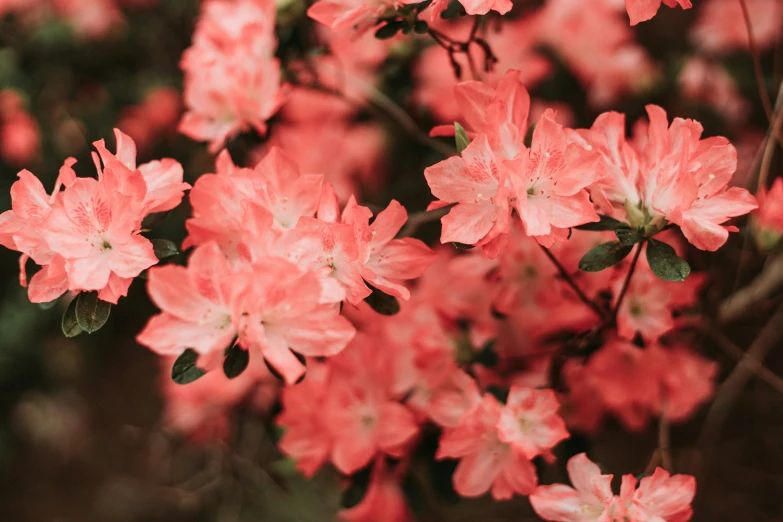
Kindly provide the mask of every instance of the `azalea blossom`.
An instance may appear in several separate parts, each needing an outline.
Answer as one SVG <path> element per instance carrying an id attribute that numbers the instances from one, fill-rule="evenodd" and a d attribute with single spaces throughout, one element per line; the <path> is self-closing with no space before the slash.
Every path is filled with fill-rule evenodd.
<path id="1" fill-rule="evenodd" d="M 498 426 L 502 413 L 502 406 L 492 395 L 486 394 L 476 407 L 464 416 L 460 425 L 444 432 L 435 458 L 459 458 L 460 460 L 453 477 L 454 488 L 461 496 L 476 497 L 490 491 L 495 500 L 509 499 L 516 493 L 529 496 L 538 484 L 535 468 L 528 458 L 510 444 L 503 442 L 498 436 Z"/>
<path id="2" fill-rule="evenodd" d="M 43 268 L 30 280 L 29 297 L 34 302 L 52 301 L 67 291 L 97 291 L 100 299 L 113 303 L 126 294 L 133 279 L 146 269 L 157 263 L 151 241 L 140 235 L 141 221 L 151 212 L 170 209 L 179 204 L 188 185 L 182 181 L 182 167 L 174 160 L 166 159 L 136 166 L 136 146 L 129 137 L 116 130 L 117 155 L 106 150 L 103 140 L 93 143 L 100 154 L 94 156 L 98 179 L 77 177 L 73 167 L 75 160 L 69 157 L 60 170 L 54 192 L 49 196 L 40 181 L 29 171 L 20 171 L 18 180 L 12 188 L 12 210 L 3 213 L 0 222 L 0 237 L 4 246 L 22 252 L 20 281 L 26 286 L 26 262 L 29 257 Z"/>
<path id="3" fill-rule="evenodd" d="M 746 214 L 757 207 L 756 199 L 745 189 L 728 186 L 737 164 L 735 148 L 723 137 L 701 139 L 702 127 L 697 121 L 675 118 L 669 126 L 664 109 L 651 105 L 647 107 L 650 123 L 637 136 L 635 143 L 625 139 L 624 116 L 617 113 L 605 113 L 599 116 L 591 129 L 573 132 L 570 136 L 589 150 L 599 152 L 607 175 L 590 188 L 592 198 L 606 214 L 626 220 L 632 227 L 640 229 L 651 235 L 661 230 L 670 222 L 679 225 L 687 240 L 699 249 L 713 251 L 723 245 L 735 227 L 723 225 L 729 218 Z"/>
<path id="4" fill-rule="evenodd" d="M 498 425 L 500 439 L 510 444 L 530 460 L 541 454 L 552 459 L 551 449 L 562 440 L 568 437 L 564 421 L 558 416 L 557 411 L 559 406 L 555 393 L 551 390 L 536 390 L 528 388 L 520 388 L 512 386 Z"/>

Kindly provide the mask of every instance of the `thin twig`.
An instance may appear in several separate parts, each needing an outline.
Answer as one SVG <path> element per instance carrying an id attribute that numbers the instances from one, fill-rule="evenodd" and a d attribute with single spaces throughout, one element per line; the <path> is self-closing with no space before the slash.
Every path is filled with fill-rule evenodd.
<path id="1" fill-rule="evenodd" d="M 738 290 L 723 300 L 718 309 L 717 318 L 720 323 L 725 323 L 739 318 L 751 311 L 761 302 L 769 298 L 783 286 L 783 255 L 778 255 L 770 260 L 764 269 L 752 282 Z"/>
<path id="2" fill-rule="evenodd" d="M 766 86 L 758 49 L 753 31 L 749 12 L 747 7 L 746 0 L 738 0 L 742 10 L 748 38 L 756 82 L 758 87 L 761 100 L 765 113 L 769 122 L 773 122 L 773 115 L 772 106 Z"/>
<path id="3" fill-rule="evenodd" d="M 445 216 L 448 212 L 455 204 L 450 204 L 446 206 L 428 211 L 417 212 L 409 215 L 407 222 L 398 235 L 400 238 L 412 236 L 420 226 L 426 223 L 437 220 Z"/>
<path id="4" fill-rule="evenodd" d="M 599 318 L 604 319 L 604 312 L 598 307 L 594 301 L 590 299 L 576 283 L 566 269 L 552 253 L 548 248 L 539 245 L 546 255 L 556 267 L 564 280 L 575 292 L 581 301 L 589 307 Z"/>
<path id="5" fill-rule="evenodd" d="M 767 189 L 767 182 L 775 149 L 775 141 L 780 139 L 781 133 L 781 129 L 783 126 L 783 82 L 781 82 L 777 93 L 774 113 L 771 119 L 767 139 L 762 157 L 757 186 L 757 194 L 762 188 Z"/>
<path id="6" fill-rule="evenodd" d="M 658 446 L 662 467 L 669 472 L 673 472 L 673 464 L 670 451 L 670 434 L 669 421 L 667 417 L 667 410 L 665 400 L 662 400 L 662 404 L 661 413 L 658 424 Z"/>
<path id="7" fill-rule="evenodd" d="M 724 334 L 714 325 L 706 325 L 698 327 L 702 332 L 711 338 L 712 341 L 722 350 L 737 361 L 743 361 L 755 375 L 761 380 L 777 391 L 783 394 L 783 379 L 770 370 L 743 350 Z"/>
<path id="8" fill-rule="evenodd" d="M 625 297 L 636 268 L 644 243 L 642 240 L 638 245 L 630 266 L 616 303 L 610 315 L 610 321 L 615 321 L 620 308 L 620 307 Z"/>
<path id="9" fill-rule="evenodd" d="M 710 458 L 724 425 L 748 381 L 754 374 L 754 364 L 750 360 L 762 365 L 766 356 L 773 347 L 777 346 L 783 336 L 783 305 L 781 305 L 769 320 L 741 360 L 718 389 L 703 426 L 696 446 L 702 450 L 702 458 L 697 480 L 700 484 L 703 477 L 708 477 Z"/>

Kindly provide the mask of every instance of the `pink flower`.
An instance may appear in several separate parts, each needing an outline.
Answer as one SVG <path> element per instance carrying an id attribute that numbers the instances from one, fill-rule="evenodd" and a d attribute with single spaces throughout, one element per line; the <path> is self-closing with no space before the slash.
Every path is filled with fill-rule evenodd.
<path id="1" fill-rule="evenodd" d="M 775 246 L 783 235 L 783 179 L 777 177 L 769 190 L 763 187 L 757 195 L 759 205 L 759 209 L 753 216 L 754 233 L 758 244 L 763 248 L 768 249 Z"/>
<path id="2" fill-rule="evenodd" d="M 611 488 L 612 475 L 603 475 L 597 465 L 590 461 L 585 454 L 581 453 L 573 457 L 568 461 L 567 468 L 569 476 L 574 487 L 559 484 L 539 486 L 530 496 L 530 501 L 537 514 L 545 520 L 559 522 L 609 522 L 613 520 L 613 506 L 615 498 Z"/>
<path id="3" fill-rule="evenodd" d="M 553 390 L 537 390 L 512 386 L 498 424 L 499 439 L 509 444 L 527 458 L 532 459 L 540 455 L 551 457 L 551 449 L 561 441 L 569 437 L 563 420 L 558 414 L 559 403 Z"/>
<path id="4" fill-rule="evenodd" d="M 670 7 L 675 7 L 678 5 L 684 9 L 688 9 L 692 7 L 690 0 L 625 0 L 626 8 L 630 19 L 631 25 L 635 25 L 641 22 L 649 20 L 655 16 L 662 3 Z"/>
<path id="5" fill-rule="evenodd" d="M 511 445 L 500 440 L 497 427 L 502 414 L 502 405 L 492 396 L 487 394 L 475 408 L 464 416 L 460 426 L 445 431 L 441 438 L 436 458 L 461 458 L 453 477 L 453 482 L 456 492 L 465 497 L 478 497 L 491 490 L 493 498 L 497 500 L 510 499 L 514 493 L 525 495 L 532 493 L 537 484 L 537 476 L 533 464 L 520 452 L 514 449 Z"/>
<path id="6" fill-rule="evenodd" d="M 549 247 L 554 242 L 549 239 L 555 228 L 567 228 L 599 220 L 585 188 L 600 176 L 598 156 L 576 145 L 567 143 L 566 135 L 562 127 L 554 121 L 554 112 L 548 111 L 542 115 L 535 129 L 531 146 L 509 167 L 516 198 L 515 206 L 520 216 L 527 235 L 540 237 L 539 241 Z"/>
<path id="7" fill-rule="evenodd" d="M 468 137 L 472 138 L 485 134 L 494 153 L 499 157 L 505 159 L 513 159 L 521 153 L 527 128 L 530 100 L 529 94 L 520 81 L 520 71 L 509 71 L 500 81 L 496 88 L 479 81 L 461 82 L 454 89 L 456 99 L 462 110 L 462 117 Z M 454 135 L 454 125 L 445 125 L 433 128 L 432 135 Z"/>
<path id="8" fill-rule="evenodd" d="M 699 249 L 713 251 L 724 244 L 734 227 L 723 225 L 729 218 L 744 215 L 757 207 L 755 199 L 746 189 L 727 186 L 736 168 L 736 149 L 723 137 L 700 139 L 702 128 L 696 121 L 675 118 L 670 127 L 665 112 L 660 107 L 649 105 L 647 109 L 650 118 L 645 141 L 641 135 L 636 144 L 628 143 L 624 137 L 624 117 L 616 113 L 606 113 L 599 116 L 590 131 L 577 131 L 570 136 L 587 149 L 599 152 L 607 175 L 590 189 L 593 198 L 603 211 L 626 220 L 632 227 L 642 229 L 650 235 L 658 232 L 669 222 L 678 224 L 688 241 Z"/>
<path id="9" fill-rule="evenodd" d="M 637 480 L 633 475 L 624 475 L 623 478 L 620 498 L 621 506 L 626 512 L 625 517 L 633 522 L 687 522 L 691 517 L 693 512 L 691 505 L 696 489 L 696 482 L 694 476 L 684 475 L 671 475 L 663 469 L 657 467 L 652 476 L 641 479 L 638 489 L 634 490 Z"/>
<path id="10" fill-rule="evenodd" d="M 195 140 L 210 142 L 210 152 L 216 152 L 226 140 L 238 133 L 253 129 L 263 136 L 267 131 L 266 121 L 275 114 L 285 99 L 281 89 L 280 61 L 273 57 L 275 44 L 274 33 L 274 3 L 249 0 L 229 3 L 219 0 L 204 3 L 192 46 L 183 53 L 181 67 L 185 75 L 185 87 L 184 100 L 187 110 L 180 123 L 180 131 Z"/>
<path id="11" fill-rule="evenodd" d="M 321 289 L 317 275 L 313 272 L 304 272 L 285 260 L 270 258 L 257 260 L 255 264 L 243 268 L 235 280 L 239 289 L 233 301 L 233 316 L 238 331 L 240 344 L 253 353 L 260 353 L 271 366 L 278 370 L 288 385 L 295 382 L 305 373 L 305 368 L 292 351 L 305 356 L 329 356 L 341 352 L 355 335 L 355 329 L 339 312 L 339 307 L 331 304 L 322 304 L 319 300 Z"/>
<path id="12" fill-rule="evenodd" d="M 233 301 L 232 272 L 225 257 L 214 242 L 197 248 L 189 258 L 188 268 L 171 265 L 153 268 L 149 273 L 148 292 L 154 302 L 163 312 L 151 318 L 146 326 L 136 338 L 139 343 L 162 355 L 178 356 L 188 347 L 203 355 L 219 352 L 230 346 L 237 334 L 233 323 L 231 306 Z"/>
<path id="13" fill-rule="evenodd" d="M 39 152 L 40 142 L 40 130 L 36 121 L 26 112 L 20 111 L 6 117 L 0 116 L 0 157 L 7 163 L 19 165 L 32 161 Z"/>
<path id="14" fill-rule="evenodd" d="M 372 224 L 368 224 L 370 212 L 362 212 L 360 207 L 350 200 L 343 214 L 343 222 L 352 225 L 359 249 L 359 260 L 363 266 L 361 273 L 363 279 L 385 293 L 399 297 L 406 300 L 410 298 L 410 292 L 400 281 L 418 278 L 428 268 L 435 258 L 435 253 L 420 240 L 411 238 L 393 239 L 408 219 L 407 211 L 394 199 L 388 207 L 377 215 Z"/>
<path id="15" fill-rule="evenodd" d="M 502 15 L 508 13 L 512 8 L 512 4 L 511 0 L 459 0 L 468 15 L 485 15 L 491 11 L 495 11 Z"/>
<path id="16" fill-rule="evenodd" d="M 444 204 L 457 203 L 442 220 L 441 242 L 455 242 L 472 245 L 487 245 L 498 237 L 507 234 L 511 209 L 510 202 L 511 188 L 509 184 L 506 169 L 493 153 L 485 136 L 481 136 L 473 141 L 462 153 L 462 157 L 452 157 L 426 169 L 424 173 L 433 195 Z"/>
<path id="17" fill-rule="evenodd" d="M 732 122 L 738 122 L 746 119 L 749 114 L 750 108 L 749 102 L 742 97 L 736 82 L 729 72 L 719 64 L 710 62 L 702 57 L 694 57 L 687 60 L 680 72 L 677 80 L 680 88 L 685 96 L 692 100 L 703 103 L 715 109 Z"/>

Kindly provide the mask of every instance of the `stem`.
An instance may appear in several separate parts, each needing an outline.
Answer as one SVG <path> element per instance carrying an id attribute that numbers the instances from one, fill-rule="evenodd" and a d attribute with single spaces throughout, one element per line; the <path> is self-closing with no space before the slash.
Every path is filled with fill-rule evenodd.
<path id="1" fill-rule="evenodd" d="M 615 321 L 620 307 L 624 299 L 630 284 L 631 280 L 636 268 L 638 260 L 644 245 L 644 241 L 637 244 L 638 245 L 630 266 L 629 271 L 624 282 L 616 303 L 611 313 L 610 318 L 611 323 Z"/>
<path id="2" fill-rule="evenodd" d="M 591 309 L 599 318 L 604 319 L 604 314 L 598 306 L 590 299 L 587 296 L 575 282 L 569 273 L 551 252 L 550 250 L 543 246 L 539 245 L 546 255 L 552 262 L 558 270 L 560 274 L 565 281 L 575 292 L 581 301 Z"/>
<path id="3" fill-rule="evenodd" d="M 422 224 L 437 220 L 445 216 L 448 212 L 455 204 L 449 204 L 449 205 L 428 211 L 418 212 L 409 215 L 407 222 L 400 232 L 397 237 L 402 238 L 412 236 Z"/>
<path id="4" fill-rule="evenodd" d="M 767 89 L 766 89 L 764 77 L 757 46 L 753 32 L 749 12 L 747 7 L 746 0 L 738 0 L 742 9 L 744 21 L 746 26 L 751 55 L 753 63 L 754 73 L 762 104 L 767 117 L 768 121 L 773 122 L 773 115 L 772 106 Z"/>

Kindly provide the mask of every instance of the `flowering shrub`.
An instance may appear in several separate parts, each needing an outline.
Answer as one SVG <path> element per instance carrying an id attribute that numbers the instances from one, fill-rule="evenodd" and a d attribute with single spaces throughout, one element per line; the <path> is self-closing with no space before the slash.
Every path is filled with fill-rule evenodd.
<path id="1" fill-rule="evenodd" d="M 19 253 L 20 282 L 32 303 L 63 305 L 63 335 L 94 334 L 108 322 L 114 305 L 124 314 L 130 287 L 138 279 L 157 309 L 134 338 L 157 355 L 164 370 L 162 423 L 200 444 L 233 437 L 232 413 L 242 407 L 261 417 L 274 434 L 276 450 L 309 480 L 328 469 L 338 473 L 344 493 L 338 520 L 407 522 L 426 512 L 410 489 L 451 501 L 486 496 L 496 502 L 523 496 L 540 519 L 555 521 L 685 522 L 693 516 L 698 472 L 670 448 L 669 426 L 691 422 L 719 393 L 720 365 L 693 336 L 735 317 L 738 298 L 745 310 L 773 296 L 779 281 L 763 271 L 757 282 L 720 303 L 724 284 L 704 259 L 728 259 L 720 250 L 742 242 L 737 266 L 747 262 L 753 238 L 758 256 L 775 256 L 783 236 L 783 181 L 771 171 L 783 119 L 783 99 L 772 100 L 762 74 L 757 101 L 719 56 L 730 49 L 749 49 L 759 70 L 758 52 L 779 44 L 763 13 L 781 7 L 764 1 L 701 0 L 701 8 L 686 0 L 409 1 L 337 0 L 274 2 L 267 0 L 203 0 L 189 45 L 181 55 L 182 89 L 157 84 L 120 112 L 113 145 L 94 141 L 95 176 L 77 175 L 82 166 L 68 153 L 49 190 L 34 173 L 22 169 L 10 189 L 10 209 L 0 214 L 0 245 Z M 126 11 L 154 1 L 0 2 L 0 9 L 34 27 L 52 16 L 65 18 L 81 38 L 100 38 L 125 22 Z M 11 88 L 0 91 L 0 159 L 22 166 L 51 151 L 27 99 Z M 672 74 L 630 28 L 655 17 L 660 6 L 699 9 L 689 37 L 696 48 Z M 610 428 L 635 435 L 657 426 L 658 440 L 648 467 L 599 455 L 589 442 Z M 722 113 L 732 139 L 763 111 L 770 123 L 756 167 L 745 164 L 746 135 L 734 141 L 715 133 L 708 118 L 699 123 L 687 104 Z M 176 131 L 196 143 L 192 159 L 138 161 L 173 146 Z M 184 215 L 184 240 L 159 232 L 163 218 Z M 626 471 L 617 495 L 611 479 L 591 458 Z M 580 101 L 541 93 L 559 82 L 580 93 Z M 415 192 L 396 184 L 407 176 L 417 179 Z M 564 466 L 572 486 L 553 481 Z M 378 121 L 412 136 L 407 143 Z M 677 101 L 661 96 L 667 81 Z M 744 16 L 752 38 L 734 22 Z M 659 16 L 691 16 L 677 9 Z M 28 280 L 29 260 L 39 267 Z M 777 342 L 764 330 L 758 339 Z M 392 93 L 395 82 L 411 84 Z"/>

